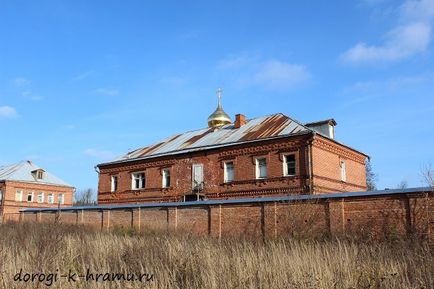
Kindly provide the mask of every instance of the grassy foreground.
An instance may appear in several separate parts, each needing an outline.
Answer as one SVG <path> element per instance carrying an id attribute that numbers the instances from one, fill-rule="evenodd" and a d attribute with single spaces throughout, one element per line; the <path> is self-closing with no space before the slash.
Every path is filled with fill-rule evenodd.
<path id="1" fill-rule="evenodd" d="M 300 241 L 284 239 L 263 241 L 217 240 L 202 237 L 157 233 L 139 235 L 125 234 L 120 230 L 110 233 L 102 233 L 86 228 L 74 226 L 60 226 L 37 224 L 8 224 L 0 226 L 0 288 L 177 288 L 213 288 L 217 289 L 232 288 L 326 288 L 394 288 L 422 288 L 429 289 L 434 288 L 434 250 L 427 245 L 415 244 L 404 242 L 369 244 L 357 242 L 333 240 L 323 241 Z"/>

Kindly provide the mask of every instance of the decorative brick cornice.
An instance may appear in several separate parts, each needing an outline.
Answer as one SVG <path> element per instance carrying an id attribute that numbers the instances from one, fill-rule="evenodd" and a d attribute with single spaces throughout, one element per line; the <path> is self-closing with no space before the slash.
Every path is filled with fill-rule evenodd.
<path id="1" fill-rule="evenodd" d="M 148 188 L 136 190 L 128 190 L 124 191 L 108 192 L 110 191 L 104 192 L 100 192 L 97 194 L 102 195 L 110 195 L 116 198 L 119 197 L 119 198 L 123 196 L 121 195 L 128 194 L 139 195 L 143 193 L 155 192 L 160 193 L 166 193 L 172 189 L 172 187 L 168 188 Z"/>
<path id="2" fill-rule="evenodd" d="M 321 190 L 325 193 L 327 193 L 331 191 L 336 192 L 340 192 L 338 193 L 344 192 L 344 191 L 336 189 L 337 188 L 333 188 L 322 186 L 314 185 L 314 194 L 318 194 L 317 189 Z M 319 194 L 321 194 L 320 192 Z"/>
<path id="3" fill-rule="evenodd" d="M 366 157 L 363 155 L 359 153 L 350 150 L 338 144 L 330 142 L 324 139 L 320 138 L 315 138 L 313 145 L 319 148 L 335 154 L 339 155 L 365 165 L 365 161 Z"/>
<path id="4" fill-rule="evenodd" d="M 245 184 L 254 185 L 265 185 L 269 183 L 274 183 L 278 182 L 285 183 L 287 184 L 296 182 L 302 180 L 308 179 L 308 177 L 303 175 L 304 176 L 300 176 L 296 175 L 298 176 L 287 176 L 268 178 L 261 179 L 241 180 L 234 181 L 227 183 L 221 183 L 220 186 L 225 187 L 231 187 L 239 185 L 247 185 Z"/>
<path id="5" fill-rule="evenodd" d="M 320 179 L 335 183 L 342 184 L 346 186 L 350 186 L 355 187 L 366 190 L 366 186 L 364 186 L 348 182 L 345 182 L 338 180 L 326 177 L 317 175 L 313 175 L 314 178 Z M 337 189 L 331 189 L 332 191 Z"/>
<path id="6" fill-rule="evenodd" d="M 210 193 L 205 195 L 210 199 L 216 199 L 236 197 L 260 197 L 268 195 L 272 195 L 293 194 L 302 194 L 303 190 L 299 187 L 289 188 L 290 187 L 286 187 L 282 188 L 263 189 L 255 190 L 249 190 L 229 192 L 217 193 Z"/>
<path id="7" fill-rule="evenodd" d="M 160 160 L 148 161 L 144 160 L 139 163 L 127 165 L 125 163 L 123 164 L 118 165 L 115 167 L 105 168 L 101 168 L 101 173 L 107 173 L 111 174 L 116 173 L 127 171 L 132 172 L 140 170 L 145 170 L 146 168 L 155 167 L 169 167 L 175 164 L 176 160 L 171 159 L 173 160 Z"/>
<path id="8" fill-rule="evenodd" d="M 302 140 L 292 141 L 285 141 L 281 140 L 280 142 L 276 142 L 274 143 L 255 146 L 251 146 L 242 148 L 226 150 L 219 153 L 219 159 L 223 160 L 232 158 L 236 156 L 247 155 L 267 155 L 270 151 L 287 152 L 297 151 L 301 147 L 305 146 L 306 142 Z"/>
<path id="9" fill-rule="evenodd" d="M 253 190 L 244 190 L 231 192 L 215 193 L 205 193 L 205 196 L 209 199 L 236 198 L 239 197 L 259 197 L 273 195 L 303 194 L 303 189 L 299 187 L 284 187 L 282 188 L 263 189 Z M 108 204 L 113 203 L 114 199 L 118 203 L 150 202 L 178 202 L 182 201 L 182 196 L 163 196 L 161 197 L 134 197 L 127 199 L 116 199 L 104 198 L 99 200 L 99 204 Z"/>

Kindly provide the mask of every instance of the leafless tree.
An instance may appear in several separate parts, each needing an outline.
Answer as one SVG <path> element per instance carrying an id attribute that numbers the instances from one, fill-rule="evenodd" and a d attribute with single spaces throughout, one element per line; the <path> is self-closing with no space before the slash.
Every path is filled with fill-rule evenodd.
<path id="1" fill-rule="evenodd" d="M 421 173 L 422 181 L 423 181 L 425 185 L 434 189 L 434 170 L 432 167 L 432 165 L 426 165 L 422 168 Z"/>
<path id="2" fill-rule="evenodd" d="M 87 189 L 79 191 L 80 192 L 75 193 L 74 198 L 74 205 L 78 206 L 89 205 L 96 205 L 96 201 L 94 191 L 92 188 L 87 188 Z"/>
<path id="3" fill-rule="evenodd" d="M 397 189 L 404 189 L 408 188 L 408 182 L 406 180 L 402 180 L 397 186 Z"/>
<path id="4" fill-rule="evenodd" d="M 366 181 L 367 191 L 372 191 L 377 189 L 376 187 L 376 183 L 378 179 L 378 178 L 377 174 L 373 172 L 372 167 L 370 160 L 371 159 L 367 159 L 365 164 L 366 176 Z"/>

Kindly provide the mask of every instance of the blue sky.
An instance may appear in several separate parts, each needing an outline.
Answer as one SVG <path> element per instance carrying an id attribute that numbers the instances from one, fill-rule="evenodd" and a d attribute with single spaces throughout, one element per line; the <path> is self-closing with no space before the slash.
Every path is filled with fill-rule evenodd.
<path id="1" fill-rule="evenodd" d="M 216 107 L 216 87 L 223 87 L 223 105 L 228 114 L 244 113 L 249 118 L 280 112 L 284 113 L 302 122 L 307 122 L 334 117 L 338 123 L 336 139 L 371 155 L 374 171 L 379 175 L 378 188 L 395 187 L 404 179 L 412 187 L 421 185 L 420 171 L 423 166 L 434 162 L 434 60 L 432 38 L 434 19 L 434 0 L 410 1 L 367 0 L 363 1 L 47 1 L 0 1 L 0 125 L 2 140 L 0 144 L 0 165 L 30 159 L 80 189 L 97 187 L 97 176 L 93 166 L 133 149 L 144 146 L 176 133 L 205 127 L 207 117 Z"/>

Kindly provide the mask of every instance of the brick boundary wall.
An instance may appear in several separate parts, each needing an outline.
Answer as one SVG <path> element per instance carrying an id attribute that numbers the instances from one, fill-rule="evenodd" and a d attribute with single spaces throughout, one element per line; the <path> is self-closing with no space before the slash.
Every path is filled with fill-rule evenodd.
<path id="1" fill-rule="evenodd" d="M 176 231 L 202 235 L 208 235 L 218 238 L 229 236 L 264 238 L 293 235 L 303 237 L 351 235 L 359 235 L 379 239 L 391 236 L 401 237 L 412 234 L 434 241 L 434 193 L 432 188 L 415 188 L 411 189 L 328 194 L 229 200 L 219 200 L 177 203 L 153 203 L 124 205 L 73 207 L 37 209 L 25 209 L 20 212 L 19 222 L 56 222 L 68 224 L 80 224 L 107 230 L 119 227 L 127 228 L 134 227 L 139 231 L 153 230 Z"/>

